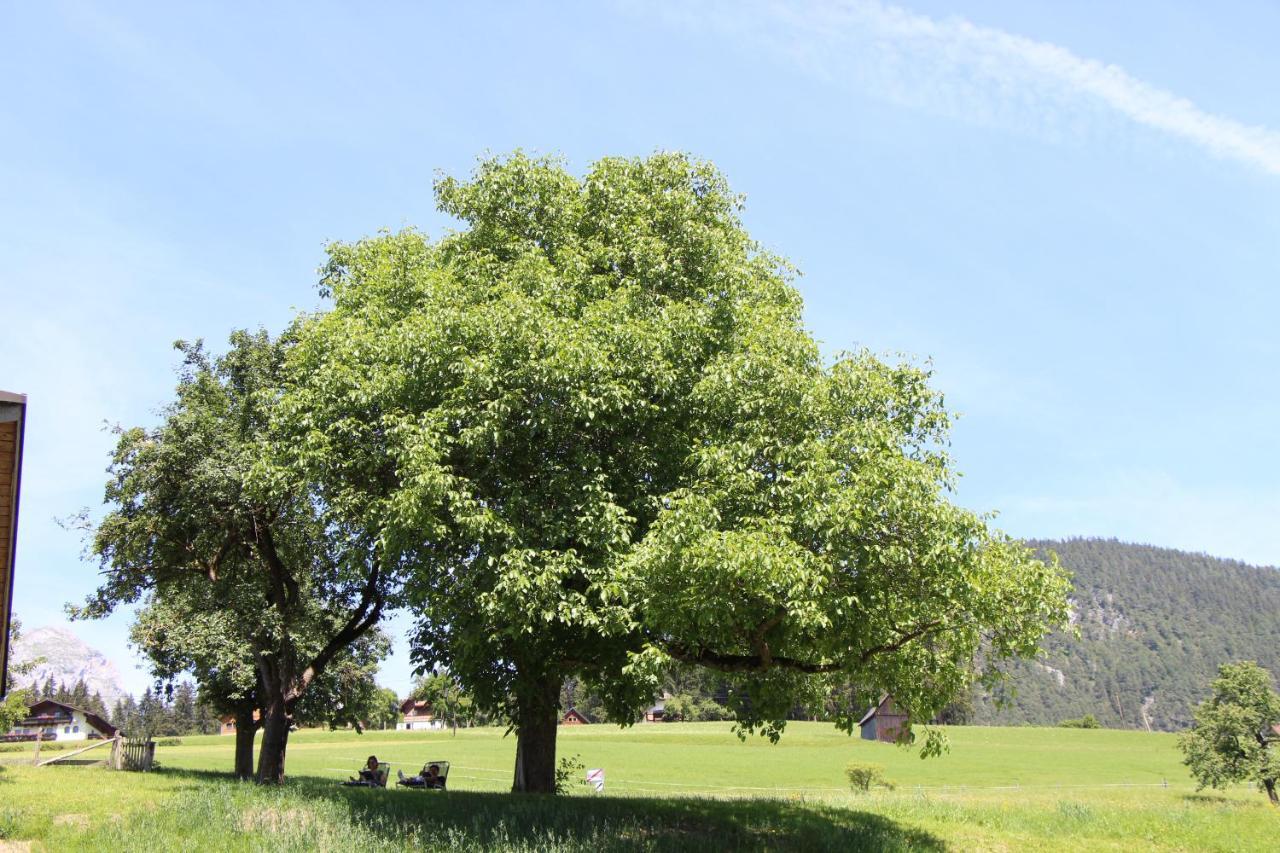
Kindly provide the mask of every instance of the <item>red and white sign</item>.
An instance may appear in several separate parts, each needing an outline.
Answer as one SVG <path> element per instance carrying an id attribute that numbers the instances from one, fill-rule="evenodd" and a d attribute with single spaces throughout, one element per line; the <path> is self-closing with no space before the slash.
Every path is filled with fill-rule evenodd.
<path id="1" fill-rule="evenodd" d="M 595 792 L 603 792 L 605 783 L 605 773 L 603 769 L 589 769 L 586 773 L 586 783 L 594 788 Z"/>

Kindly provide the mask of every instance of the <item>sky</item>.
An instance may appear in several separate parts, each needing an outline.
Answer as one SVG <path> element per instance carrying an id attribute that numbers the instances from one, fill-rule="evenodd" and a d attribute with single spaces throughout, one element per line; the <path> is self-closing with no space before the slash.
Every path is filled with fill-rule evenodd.
<path id="1" fill-rule="evenodd" d="M 98 567 L 82 558 L 83 541 L 56 522 L 84 508 L 100 514 L 111 424 L 151 425 L 174 388 L 174 340 L 202 338 L 220 347 L 234 327 L 281 328 L 295 312 L 322 306 L 314 286 L 326 243 L 412 225 L 438 235 L 451 224 L 435 210 L 430 186 L 436 173 L 466 175 L 480 156 L 515 150 L 561 155 L 578 172 L 598 157 L 680 149 L 715 162 L 746 199 L 744 221 L 756 240 L 799 266 L 808 326 L 830 354 L 858 347 L 934 365 L 936 385 L 959 416 L 951 450 L 962 476 L 955 498 L 1018 537 L 1106 536 L 1280 565 L 1280 335 L 1280 51 L 1280 3 L 1258 2 L 808 2 L 105 4 L 0 0 L 0 388 L 30 395 L 14 611 L 28 628 L 64 622 L 64 606 L 96 588 Z M 119 664 L 133 693 L 150 683 L 127 644 L 128 611 L 73 629 Z M 380 677 L 403 694 L 411 683 L 401 614 L 389 624 L 397 646 Z"/>

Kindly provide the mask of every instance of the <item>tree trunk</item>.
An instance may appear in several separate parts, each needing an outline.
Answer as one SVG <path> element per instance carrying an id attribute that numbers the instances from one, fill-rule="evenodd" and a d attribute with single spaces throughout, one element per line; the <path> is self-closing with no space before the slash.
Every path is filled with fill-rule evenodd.
<path id="1" fill-rule="evenodd" d="M 281 691 L 276 690 L 266 703 L 262 717 L 263 737 L 259 754 L 257 778 L 260 784 L 282 784 L 285 778 L 285 762 L 290 720 L 285 701 Z"/>
<path id="2" fill-rule="evenodd" d="M 559 680 L 545 679 L 541 683 L 532 685 L 530 690 L 517 692 L 518 714 L 516 759 L 513 792 L 555 794 L 556 746 L 558 716 Z"/>
<path id="3" fill-rule="evenodd" d="M 1280 806 L 1280 796 L 1277 792 L 1277 779 L 1264 779 L 1263 784 L 1270 800 L 1273 805 Z"/>
<path id="4" fill-rule="evenodd" d="M 242 780 L 251 780 L 254 775 L 254 740 L 257 726 L 257 722 L 253 717 L 252 709 L 239 711 L 235 714 L 236 737 L 235 750 L 235 775 Z"/>

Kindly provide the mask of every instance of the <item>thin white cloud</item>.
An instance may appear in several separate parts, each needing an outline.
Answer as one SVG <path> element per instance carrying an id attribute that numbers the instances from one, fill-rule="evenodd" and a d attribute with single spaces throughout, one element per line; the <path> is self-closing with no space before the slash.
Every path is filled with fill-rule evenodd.
<path id="1" fill-rule="evenodd" d="M 1033 125 L 1051 134 L 1097 134 L 1096 114 L 1110 114 L 1191 143 L 1219 157 L 1232 159 L 1280 176 L 1280 132 L 1207 112 L 1188 100 L 1136 78 L 1121 67 L 1077 55 L 1060 46 L 974 24 L 962 18 L 937 19 L 871 0 L 802 0 L 787 2 L 713 0 L 664 5 L 667 18 L 682 26 L 708 27 L 743 37 L 826 80 L 853 85 L 880 97 L 983 123 Z"/>

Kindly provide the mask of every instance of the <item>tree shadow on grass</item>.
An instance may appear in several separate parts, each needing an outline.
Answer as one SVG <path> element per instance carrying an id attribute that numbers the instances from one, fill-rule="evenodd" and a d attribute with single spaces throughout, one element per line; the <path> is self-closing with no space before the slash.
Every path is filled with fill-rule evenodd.
<path id="1" fill-rule="evenodd" d="M 290 776 L 284 791 L 341 808 L 375 847 L 402 847 L 408 838 L 430 845 L 448 839 L 447 847 L 457 847 L 459 840 L 482 849 L 502 849 L 513 843 L 526 847 L 595 850 L 866 850 L 944 850 L 947 845 L 936 836 L 868 812 L 798 800 L 768 799 L 718 799 L 695 797 L 546 797 L 542 795 L 396 789 L 345 788 L 334 780 L 313 776 Z M 196 784 L 230 781 L 228 775 L 196 770 L 165 770 L 165 775 L 185 777 Z"/>
<path id="2" fill-rule="evenodd" d="M 1249 805 L 1250 801 L 1232 797 L 1219 793 L 1199 793 L 1184 794 L 1180 797 L 1185 801 L 1191 803 L 1221 806 L 1236 806 Z M 1266 801 L 1264 796 L 1262 801 Z"/>
<path id="3" fill-rule="evenodd" d="M 942 839 L 922 830 L 902 825 L 880 815 L 820 803 L 771 799 L 718 799 L 695 797 L 538 796 L 483 792 L 348 788 L 323 777 L 293 776 L 284 787 L 289 793 L 340 807 L 375 846 L 402 846 L 413 837 L 427 844 L 502 849 L 510 845 L 603 851 L 799 850 L 812 851 L 941 851 L 947 849 Z M 165 773 L 226 781 L 226 774 L 171 770 Z"/>

